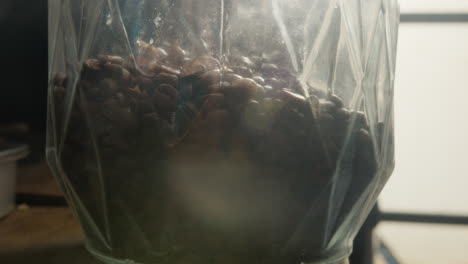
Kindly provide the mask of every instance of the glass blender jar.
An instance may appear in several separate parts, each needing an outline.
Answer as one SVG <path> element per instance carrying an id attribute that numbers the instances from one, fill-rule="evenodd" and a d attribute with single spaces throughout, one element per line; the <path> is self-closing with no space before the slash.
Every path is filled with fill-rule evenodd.
<path id="1" fill-rule="evenodd" d="M 393 93 L 395 58 L 399 11 L 395 0 L 121 0 L 65 0 L 49 2 L 49 96 L 47 157 L 50 165 L 86 235 L 86 248 L 105 263 L 233 263 L 345 263 L 352 250 L 352 242 L 394 167 L 393 120 Z"/>

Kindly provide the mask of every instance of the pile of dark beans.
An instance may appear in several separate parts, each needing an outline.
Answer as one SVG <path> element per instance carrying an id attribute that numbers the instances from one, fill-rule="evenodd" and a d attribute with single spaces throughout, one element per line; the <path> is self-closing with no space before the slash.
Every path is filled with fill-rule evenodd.
<path id="1" fill-rule="evenodd" d="M 72 78 L 63 73 L 57 73 L 53 82 L 53 100 L 55 131 L 60 146 L 59 157 L 68 182 L 68 192 L 79 214 L 91 248 L 118 258 L 175 263 L 301 262 L 313 257 L 325 242 L 324 226 L 339 226 L 376 172 L 374 149 L 364 113 L 347 109 L 338 96 L 302 85 L 294 74 L 281 66 L 261 57 L 228 56 L 221 61 L 209 56 L 192 57 L 176 45 L 155 46 L 141 42 L 140 55 L 130 60 L 118 56 L 102 55 L 84 61 L 77 82 L 70 84 Z M 332 190 L 341 180 L 346 187 Z M 330 209 L 330 200 L 337 203 Z"/>

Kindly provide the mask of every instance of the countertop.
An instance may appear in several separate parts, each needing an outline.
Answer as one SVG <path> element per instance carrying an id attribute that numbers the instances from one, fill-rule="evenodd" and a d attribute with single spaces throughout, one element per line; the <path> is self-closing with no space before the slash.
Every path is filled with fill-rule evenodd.
<path id="1" fill-rule="evenodd" d="M 65 207 L 47 206 L 34 206 L 25 204 L 21 204 L 15 210 L 5 217 L 0 220 L 0 263 L 11 264 L 28 264 L 32 263 L 47 264 L 62 264 L 66 263 L 75 264 L 92 264 L 97 263 L 83 247 L 83 235 L 78 222 L 69 208 Z M 19 168 L 17 182 L 17 193 L 24 195 L 43 196 L 61 198 L 62 194 L 57 185 L 45 162 L 37 164 L 30 165 Z"/>

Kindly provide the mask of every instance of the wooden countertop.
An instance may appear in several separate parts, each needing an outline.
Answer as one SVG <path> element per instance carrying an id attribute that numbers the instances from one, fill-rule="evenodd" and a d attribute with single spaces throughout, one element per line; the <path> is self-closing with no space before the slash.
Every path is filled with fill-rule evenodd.
<path id="1" fill-rule="evenodd" d="M 49 247 L 56 245 L 81 243 L 83 236 L 78 222 L 69 208 L 63 207 L 31 207 L 28 205 L 20 205 L 11 213 L 0 220 L 0 252 L 9 252 L 29 249 Z M 32 195 L 43 195 L 57 197 L 63 196 L 45 162 L 41 163 L 20 167 L 17 174 L 17 193 Z"/>
<path id="2" fill-rule="evenodd" d="M 0 219 L 0 263 L 11 264 L 28 264 L 32 263 L 49 264 L 61 264 L 66 263 L 75 264 L 80 264 L 97 263 L 83 247 L 83 241 L 84 237 L 78 222 L 69 208 L 65 207 L 35 207 L 24 204 L 18 206 L 15 210 L 8 215 Z M 43 163 L 25 166 L 18 169 L 17 186 L 17 192 L 30 195 L 41 195 L 58 197 L 63 196 L 45 162 Z"/>
<path id="3" fill-rule="evenodd" d="M 53 247 L 58 245 L 77 244 L 82 243 L 84 237 L 77 221 L 70 209 L 66 208 L 29 207 L 22 205 L 9 215 L 0 220 L 0 253 L 20 251 L 33 249 Z"/>
<path id="4" fill-rule="evenodd" d="M 25 193 L 38 195 L 59 196 L 63 196 L 63 193 L 61 191 L 45 161 L 40 163 L 23 166 L 18 169 L 17 176 L 17 184 L 16 189 L 17 193 Z"/>

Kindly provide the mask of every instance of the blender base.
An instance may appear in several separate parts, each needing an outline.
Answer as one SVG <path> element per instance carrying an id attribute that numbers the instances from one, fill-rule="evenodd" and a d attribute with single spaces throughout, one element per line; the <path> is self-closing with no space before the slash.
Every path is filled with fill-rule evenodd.
<path id="1" fill-rule="evenodd" d="M 103 263 L 110 264 L 155 264 L 153 263 L 142 263 L 127 259 L 118 259 L 104 254 L 95 250 L 88 246 L 86 246 L 87 250 L 97 259 Z M 349 264 L 348 254 L 343 257 L 331 258 L 327 260 L 310 262 L 300 263 L 303 264 Z M 214 263 L 217 264 L 226 264 L 224 263 Z"/>

